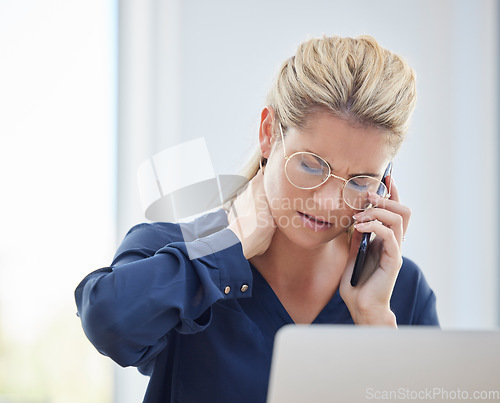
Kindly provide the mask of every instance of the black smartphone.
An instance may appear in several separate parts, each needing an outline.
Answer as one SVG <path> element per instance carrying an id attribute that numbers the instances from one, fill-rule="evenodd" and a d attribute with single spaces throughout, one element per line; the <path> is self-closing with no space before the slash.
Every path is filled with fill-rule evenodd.
<path id="1" fill-rule="evenodd" d="M 363 233 L 357 255 L 350 283 L 354 288 L 358 283 L 362 273 L 365 266 L 366 259 L 369 251 L 372 239 L 371 240 L 372 233 Z M 386 178 L 391 175 L 392 171 L 392 162 L 389 162 L 383 176 L 382 181 L 385 185 Z M 377 194 L 382 195 L 383 193 L 383 187 L 381 184 L 377 190 Z M 377 265 L 378 263 L 378 259 L 375 259 Z"/>

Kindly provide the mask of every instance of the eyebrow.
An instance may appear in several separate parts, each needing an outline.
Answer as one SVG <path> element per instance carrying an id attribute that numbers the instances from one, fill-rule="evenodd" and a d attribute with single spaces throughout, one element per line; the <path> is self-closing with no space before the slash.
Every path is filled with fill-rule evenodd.
<path id="1" fill-rule="evenodd" d="M 382 176 L 382 175 L 374 173 L 358 173 L 354 174 L 348 175 L 349 178 L 352 178 L 358 176 L 368 176 L 373 177 L 377 179 Z"/>
<path id="2" fill-rule="evenodd" d="M 349 179 L 357 176 L 368 176 L 373 177 L 377 179 L 382 176 L 380 173 L 376 173 L 365 172 L 361 173 L 357 173 L 348 175 L 348 177 Z M 303 150 L 306 151 L 321 157 L 330 167 L 330 168 L 333 172 L 333 168 L 331 164 L 323 157 L 322 157 L 317 153 L 307 148 Z"/>

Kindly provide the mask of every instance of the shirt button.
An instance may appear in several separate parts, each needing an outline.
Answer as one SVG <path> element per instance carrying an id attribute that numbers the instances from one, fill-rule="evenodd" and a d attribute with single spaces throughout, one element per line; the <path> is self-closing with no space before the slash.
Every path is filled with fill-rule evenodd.
<path id="1" fill-rule="evenodd" d="M 241 286 L 241 292 L 246 292 L 248 290 L 249 286 L 246 284 L 245 284 Z"/>
<path id="2" fill-rule="evenodd" d="M 226 286 L 224 290 L 224 292 L 226 295 L 230 293 L 231 289 L 230 286 Z"/>

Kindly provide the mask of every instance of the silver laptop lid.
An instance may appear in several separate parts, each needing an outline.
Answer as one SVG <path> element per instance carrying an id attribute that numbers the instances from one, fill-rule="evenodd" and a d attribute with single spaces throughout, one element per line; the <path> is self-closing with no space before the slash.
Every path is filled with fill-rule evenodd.
<path id="1" fill-rule="evenodd" d="M 396 329 L 355 326 L 314 325 L 291 325 L 280 329 L 275 340 L 268 396 L 268 403 L 338 402 L 343 403 L 377 401 L 421 401 L 448 402 L 453 400 L 500 401 L 500 331 L 468 331 L 462 330 L 446 331 L 429 327 L 402 327 Z"/>

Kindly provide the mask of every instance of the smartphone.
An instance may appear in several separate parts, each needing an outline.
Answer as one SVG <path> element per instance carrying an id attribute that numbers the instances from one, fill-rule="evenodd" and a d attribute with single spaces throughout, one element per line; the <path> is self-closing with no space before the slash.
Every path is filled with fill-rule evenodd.
<path id="1" fill-rule="evenodd" d="M 372 233 L 363 233 L 354 266 L 353 272 L 351 278 L 351 284 L 354 288 L 358 283 L 364 268 L 365 264 L 372 242 Z M 383 176 L 382 181 L 385 185 L 386 178 L 391 175 L 392 171 L 392 162 L 389 162 Z M 382 195 L 383 193 L 383 187 L 381 184 L 377 190 L 377 194 Z M 372 259 L 378 266 L 378 259 Z"/>

